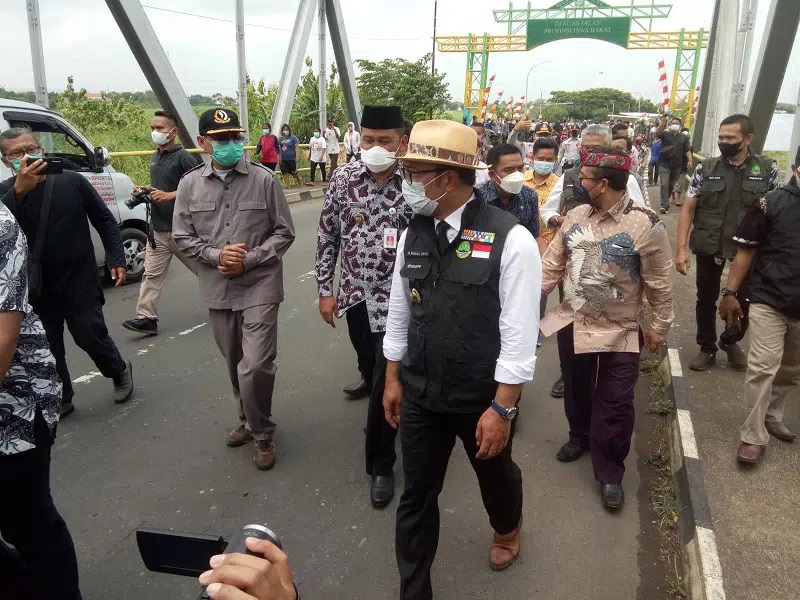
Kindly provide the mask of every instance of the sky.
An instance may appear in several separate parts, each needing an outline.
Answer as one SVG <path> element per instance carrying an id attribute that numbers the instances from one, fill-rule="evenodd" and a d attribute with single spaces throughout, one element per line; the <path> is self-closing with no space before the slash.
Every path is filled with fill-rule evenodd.
<path id="1" fill-rule="evenodd" d="M 525 94 L 527 72 L 535 65 L 528 82 L 527 98 L 547 97 L 552 90 L 572 91 L 596 87 L 615 87 L 658 102 L 661 94 L 657 81 L 657 62 L 664 57 L 671 81 L 675 50 L 629 50 L 596 40 L 573 39 L 556 41 L 523 53 L 491 53 L 488 73 L 496 75 L 494 91 L 518 98 Z M 76 86 L 92 91 L 136 91 L 150 88 L 103 0 L 39 0 L 48 89 L 62 91 L 68 75 L 74 75 Z M 186 94 L 233 94 L 237 86 L 237 75 L 233 0 L 141 0 Z M 353 59 L 377 60 L 400 57 L 414 61 L 431 50 L 433 0 L 340 0 Z M 299 0 L 245 0 L 247 70 L 252 78 L 278 84 L 289 43 Z M 4 23 L 5 57 L 0 75 L 0 86 L 17 91 L 33 89 L 25 1 L 1 0 L 0 23 Z M 438 0 L 438 35 L 463 35 L 469 33 L 505 33 L 505 25 L 494 22 L 491 9 L 507 7 L 506 2 L 488 3 L 482 0 Z M 654 31 L 707 28 L 712 18 L 713 0 L 674 0 L 670 18 L 653 20 Z M 454 101 L 463 100 L 466 58 L 464 54 L 436 52 L 437 68 L 445 74 Z M 800 85 L 800 38 L 798 34 L 779 101 L 795 103 Z M 318 54 L 317 27 L 315 22 L 306 54 L 316 61 Z M 755 31 L 763 31 L 768 1 L 760 2 Z M 534 7 L 548 7 L 556 0 L 533 0 Z M 761 40 L 758 34 L 752 51 L 755 60 Z M 627 5 L 629 0 L 606 0 L 611 5 Z M 218 20 L 178 14 L 169 11 L 187 12 Z M 328 47 L 327 64 L 334 62 L 333 51 Z"/>

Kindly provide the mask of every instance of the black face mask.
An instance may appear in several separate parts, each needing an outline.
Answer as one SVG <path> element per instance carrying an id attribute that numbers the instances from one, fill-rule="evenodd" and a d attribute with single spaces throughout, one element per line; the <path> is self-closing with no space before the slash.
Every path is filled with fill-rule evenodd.
<path id="1" fill-rule="evenodd" d="M 595 185 L 591 190 L 585 187 L 579 179 L 574 185 L 573 190 L 573 199 L 576 204 L 589 204 L 594 206 L 594 199 L 592 198 L 590 193 L 598 184 Z"/>
<path id="2" fill-rule="evenodd" d="M 726 158 L 731 158 L 738 154 L 742 147 L 741 148 L 742 143 L 731 143 L 719 142 L 718 145 L 721 155 Z"/>

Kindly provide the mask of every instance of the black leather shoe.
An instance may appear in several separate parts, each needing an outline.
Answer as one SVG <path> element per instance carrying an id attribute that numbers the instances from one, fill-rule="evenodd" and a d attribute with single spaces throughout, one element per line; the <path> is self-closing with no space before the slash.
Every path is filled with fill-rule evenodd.
<path id="1" fill-rule="evenodd" d="M 619 484 L 602 484 L 601 489 L 601 497 L 603 506 L 609 509 L 614 510 L 618 509 L 624 504 L 624 492 L 622 486 Z"/>
<path id="2" fill-rule="evenodd" d="M 373 476 L 370 493 L 371 504 L 376 508 L 384 508 L 390 503 L 394 495 L 394 478 L 392 474 L 388 476 Z"/>
<path id="3" fill-rule="evenodd" d="M 63 418 L 73 413 L 75 409 L 75 407 L 72 401 L 68 401 L 70 402 L 65 402 L 60 405 L 60 418 Z"/>
<path id="4" fill-rule="evenodd" d="M 573 441 L 569 441 L 563 445 L 556 455 L 556 457 L 559 461 L 566 462 L 571 462 L 576 460 L 582 456 L 588 449 Z"/>
<path id="5" fill-rule="evenodd" d="M 369 387 L 365 379 L 362 376 L 359 381 L 355 383 L 349 385 L 343 388 L 343 392 L 347 395 L 354 399 L 362 398 L 369 394 Z"/>
<path id="6" fill-rule="evenodd" d="M 157 335 L 158 331 L 158 319 L 140 318 L 135 319 L 129 320 L 123 322 L 123 327 L 129 330 L 147 335 Z"/>
<path id="7" fill-rule="evenodd" d="M 563 373 L 559 378 L 553 385 L 551 391 L 551 396 L 555 398 L 563 398 L 565 394 L 564 389 L 564 384 Z"/>

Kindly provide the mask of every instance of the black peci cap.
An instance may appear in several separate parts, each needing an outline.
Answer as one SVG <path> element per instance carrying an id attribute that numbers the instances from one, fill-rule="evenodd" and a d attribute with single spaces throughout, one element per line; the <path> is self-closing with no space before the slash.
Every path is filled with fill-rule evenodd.
<path id="1" fill-rule="evenodd" d="M 199 131 L 201 135 L 229 132 L 244 132 L 245 130 L 241 127 L 238 115 L 234 111 L 227 109 L 209 109 L 201 114 L 199 118 Z"/>
<path id="2" fill-rule="evenodd" d="M 361 120 L 361 126 L 370 129 L 386 130 L 387 129 L 404 129 L 404 121 L 401 108 L 400 106 L 390 106 L 364 105 Z"/>

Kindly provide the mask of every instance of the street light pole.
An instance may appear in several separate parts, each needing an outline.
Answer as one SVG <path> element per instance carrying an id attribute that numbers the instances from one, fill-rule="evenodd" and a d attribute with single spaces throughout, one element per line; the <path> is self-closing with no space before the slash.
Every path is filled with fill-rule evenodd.
<path id="1" fill-rule="evenodd" d="M 528 95 L 528 87 L 529 77 L 531 73 L 536 67 L 552 62 L 553 61 L 547 60 L 549 61 L 544 61 L 540 63 L 534 64 L 529 70 L 526 76 L 525 97 L 526 100 L 529 100 Z"/>

